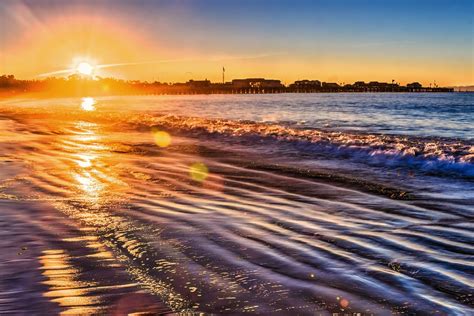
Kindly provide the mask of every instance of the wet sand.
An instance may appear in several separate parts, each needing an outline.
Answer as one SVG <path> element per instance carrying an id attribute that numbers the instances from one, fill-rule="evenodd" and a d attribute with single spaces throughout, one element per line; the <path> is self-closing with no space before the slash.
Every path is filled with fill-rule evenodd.
<path id="1" fill-rule="evenodd" d="M 171 141 L 155 134 L 166 129 L 166 122 L 154 128 L 134 127 L 104 116 L 100 118 L 75 115 L 42 118 L 39 113 L 3 113 L 0 155 L 0 248 L 0 313 L 27 314 L 102 314 L 197 312 L 221 314 L 329 315 L 333 313 L 390 314 L 470 314 L 473 306 L 473 216 L 471 206 L 441 199 L 427 199 L 407 188 L 344 172 L 335 173 L 303 167 L 288 153 L 259 154 L 247 148 L 249 140 L 237 147 L 227 140 L 171 128 L 165 130 Z"/>

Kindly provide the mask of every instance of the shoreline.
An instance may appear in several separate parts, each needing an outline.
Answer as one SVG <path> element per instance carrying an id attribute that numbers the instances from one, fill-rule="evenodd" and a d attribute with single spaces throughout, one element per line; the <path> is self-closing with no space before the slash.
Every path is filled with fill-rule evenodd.
<path id="1" fill-rule="evenodd" d="M 29 101 L 2 107 L 0 122 L 4 131 L 0 138 L 0 225 L 6 238 L 0 244 L 8 250 L 0 259 L 9 278 L 0 279 L 0 295 L 8 300 L 8 311 L 83 313 L 112 313 L 122 308 L 129 313 L 187 313 L 301 315 L 344 313 L 384 314 L 397 313 L 465 313 L 472 307 L 469 258 L 472 254 L 472 207 L 474 201 L 467 191 L 473 184 L 453 176 L 430 179 L 415 165 L 394 165 L 393 159 L 379 168 L 367 163 L 378 155 L 353 153 L 354 146 L 374 142 L 374 149 L 390 144 L 400 149 L 402 138 L 383 136 L 361 138 L 357 135 L 285 128 L 253 121 L 208 118 L 214 112 L 208 100 L 215 99 L 214 107 L 224 111 L 222 98 L 190 98 L 187 109 L 182 101 L 170 105 L 170 115 L 163 114 L 164 104 L 143 98 L 118 98 L 98 100 L 94 111 L 85 111 L 76 100 Z M 248 111 L 244 105 L 257 98 L 252 97 L 231 106 Z M 181 113 L 201 113 L 204 118 L 182 117 Z M 11 295 L 12 284 L 27 284 Z M 419 143 L 405 140 L 407 150 Z M 281 98 L 281 111 L 286 112 L 285 98 Z M 340 143 L 347 151 L 335 148 L 332 143 Z M 30 299 L 38 305 L 24 307 Z M 448 187 L 461 180 L 463 186 Z M 126 112 L 118 110 L 125 105 L 130 105 Z M 335 102 L 332 97 L 327 106 L 332 107 Z M 196 99 L 204 100 L 201 108 Z M 171 141 L 162 139 L 163 132 Z M 146 107 L 138 106 L 141 99 Z"/>
<path id="2" fill-rule="evenodd" d="M 346 312 L 361 313 L 413 312 L 447 310 L 434 301 L 414 299 L 412 294 L 402 292 L 404 284 L 428 290 L 436 286 L 436 300 L 445 299 L 461 310 L 467 308 L 459 293 L 452 293 L 444 282 L 462 282 L 461 278 L 448 281 L 430 276 L 438 271 L 421 265 L 409 258 L 418 258 L 420 250 L 404 246 L 410 239 L 399 244 L 391 242 L 413 232 L 431 238 L 423 230 L 449 218 L 444 226 L 454 225 L 465 218 L 444 208 L 436 208 L 436 201 L 400 200 L 390 195 L 373 194 L 353 183 L 343 184 L 303 172 L 265 165 L 262 160 L 255 164 L 255 158 L 244 154 L 240 157 L 231 151 L 217 151 L 201 146 L 196 138 L 178 138 L 175 145 L 161 148 L 140 142 L 127 144 L 130 148 L 116 151 L 112 160 L 102 146 L 118 146 L 97 129 L 95 142 L 77 137 L 95 129 L 86 125 L 71 134 L 43 135 L 43 142 L 67 145 L 66 149 L 49 149 L 39 146 L 38 159 L 20 186 L 6 187 L 7 192 L 17 196 L 8 202 L 8 215 L 13 214 L 28 224 L 33 220 L 33 228 L 26 230 L 19 227 L 15 234 L 29 236 L 30 241 L 18 243 L 34 265 L 34 272 L 42 274 L 41 286 L 31 286 L 30 291 L 44 303 L 64 312 L 97 312 L 114 311 L 124 303 L 127 311 L 170 312 L 239 313 L 286 314 L 290 305 L 301 314 L 341 312 L 341 306 Z M 210 173 L 206 181 L 199 182 L 188 179 L 186 166 L 197 159 L 205 163 Z M 454 245 L 439 236 L 436 244 L 421 240 L 418 246 L 460 252 L 461 240 Z M 78 154 L 97 155 L 91 167 L 78 167 L 71 159 Z M 18 190 L 37 194 L 34 205 Z M 4 223 L 14 224 L 18 221 L 2 216 Z M 50 150 L 61 152 L 64 157 L 51 156 Z M 39 248 L 32 233 L 45 243 Z M 375 289 L 383 285 L 386 289 L 383 295 Z M 131 295 L 137 298 L 136 303 L 125 299 Z M 38 208 L 42 209 L 40 217 L 33 215 Z M 374 248 L 367 246 L 369 242 L 379 245 Z M 431 257 L 430 252 L 423 252 L 423 256 Z M 430 262 L 442 260 L 435 256 Z"/>

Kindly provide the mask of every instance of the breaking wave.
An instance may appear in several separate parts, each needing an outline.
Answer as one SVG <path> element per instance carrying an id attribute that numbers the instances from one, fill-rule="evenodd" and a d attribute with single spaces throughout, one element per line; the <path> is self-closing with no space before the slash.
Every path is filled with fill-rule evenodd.
<path id="1" fill-rule="evenodd" d="M 193 134 L 221 136 L 247 139 L 256 137 L 273 141 L 284 142 L 295 146 L 298 150 L 320 156 L 347 159 L 371 165 L 387 167 L 404 167 L 431 174 L 438 174 L 470 178 L 474 178 L 474 144 L 465 141 L 437 138 L 421 138 L 417 137 L 326 131 L 314 129 L 299 129 L 286 126 L 253 122 L 248 121 L 214 120 L 167 115 L 162 116 L 142 118 L 149 125 L 155 125 L 161 128 L 182 131 Z M 143 125 L 143 121 L 133 121 L 137 125 Z"/>
<path id="2" fill-rule="evenodd" d="M 12 108 L 1 112 L 8 113 L 17 119 L 24 117 L 40 119 L 58 116 L 62 119 L 69 119 L 99 122 L 115 131 L 124 129 L 142 131 L 154 127 L 170 131 L 171 133 L 197 137 L 201 140 L 210 139 L 222 140 L 253 147 L 271 145 L 277 142 L 280 147 L 284 145 L 291 146 L 294 150 L 317 157 L 344 159 L 373 166 L 392 168 L 407 168 L 431 175 L 446 176 L 466 178 L 474 178 L 474 141 L 470 140 L 436 137 L 424 137 L 328 130 L 309 128 L 300 128 L 295 125 L 289 125 L 266 123 L 244 120 L 212 119 L 165 114 L 149 113 L 108 112 L 86 112 L 73 110 L 60 114 L 55 110 L 43 108 L 35 114 L 30 109 Z"/>

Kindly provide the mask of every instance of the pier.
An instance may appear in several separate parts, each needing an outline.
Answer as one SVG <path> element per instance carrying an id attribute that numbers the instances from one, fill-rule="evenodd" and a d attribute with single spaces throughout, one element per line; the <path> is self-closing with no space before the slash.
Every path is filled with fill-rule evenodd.
<path id="1" fill-rule="evenodd" d="M 165 95 L 226 94 L 268 94 L 291 93 L 383 93 L 387 92 L 394 93 L 401 92 L 408 93 L 427 93 L 454 92 L 454 88 L 438 87 L 423 87 L 418 81 L 403 86 L 393 81 L 389 83 L 373 81 L 367 83 L 360 81 L 350 84 L 327 82 L 322 82 L 318 80 L 299 80 L 287 86 L 282 84 L 280 80 L 260 78 L 235 79 L 229 82 L 214 83 L 209 80 L 190 80 L 184 83 L 170 83 L 138 81 L 127 81 L 111 78 L 87 78 L 75 75 L 64 78 L 48 78 L 41 80 L 19 80 L 10 75 L 2 75 L 0 79 L 0 97 L 30 93 L 48 94 L 54 92 L 54 95 L 66 96 L 101 95 Z"/>

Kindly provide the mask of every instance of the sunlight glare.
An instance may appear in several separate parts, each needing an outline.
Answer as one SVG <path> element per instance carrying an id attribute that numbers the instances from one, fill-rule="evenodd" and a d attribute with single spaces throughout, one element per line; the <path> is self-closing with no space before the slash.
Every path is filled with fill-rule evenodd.
<path id="1" fill-rule="evenodd" d="M 95 110 L 95 106 L 94 106 L 96 102 L 95 102 L 94 98 L 90 97 L 84 97 L 86 98 L 82 98 L 81 108 L 85 111 L 93 111 Z"/>
<path id="2" fill-rule="evenodd" d="M 95 157 L 91 155 L 87 154 L 78 154 L 78 157 L 82 160 L 77 160 L 76 162 L 80 167 L 84 168 L 88 168 L 92 166 L 92 161 Z"/>
<path id="3" fill-rule="evenodd" d="M 82 62 L 77 65 L 76 70 L 79 74 L 88 76 L 92 75 L 93 69 L 93 68 L 89 63 L 85 62 Z"/>

